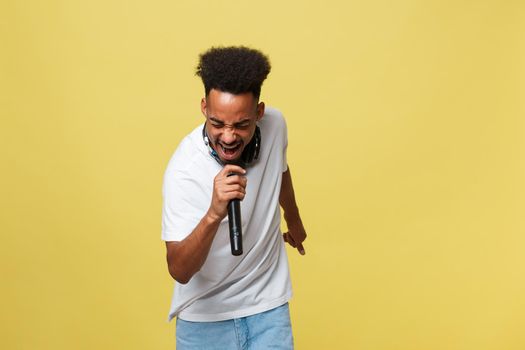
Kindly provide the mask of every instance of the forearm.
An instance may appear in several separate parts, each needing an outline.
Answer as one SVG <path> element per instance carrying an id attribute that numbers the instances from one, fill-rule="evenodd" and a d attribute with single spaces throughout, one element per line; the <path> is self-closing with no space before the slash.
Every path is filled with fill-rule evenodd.
<path id="1" fill-rule="evenodd" d="M 282 174 L 282 181 L 279 199 L 280 206 L 283 208 L 284 218 L 287 223 L 288 227 L 298 225 L 302 225 L 298 207 L 296 201 L 293 186 L 290 170 L 288 167 L 288 170 Z"/>
<path id="2" fill-rule="evenodd" d="M 291 176 L 289 168 L 287 171 L 282 174 L 282 180 L 279 201 L 284 213 L 284 218 L 288 227 L 288 232 L 283 233 L 283 239 L 293 247 L 297 249 L 302 256 L 306 253 L 302 243 L 306 238 L 306 233 L 301 219 L 296 201 Z"/>
<path id="3" fill-rule="evenodd" d="M 166 242 L 167 250 L 167 256 L 168 268 L 171 276 L 180 283 L 185 284 L 201 269 L 206 260 L 221 220 L 207 213 L 201 220 L 191 233 L 184 240 L 175 242 Z"/>

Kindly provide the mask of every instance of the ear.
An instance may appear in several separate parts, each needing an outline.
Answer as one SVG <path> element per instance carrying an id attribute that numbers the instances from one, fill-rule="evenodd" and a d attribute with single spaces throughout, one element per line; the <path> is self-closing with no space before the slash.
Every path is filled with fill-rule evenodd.
<path id="1" fill-rule="evenodd" d="M 205 118 L 206 118 L 206 110 L 207 106 L 206 97 L 203 97 L 201 100 L 201 111 Z"/>
<path id="2" fill-rule="evenodd" d="M 265 110 L 265 106 L 264 102 L 259 102 L 257 106 L 257 110 L 256 112 L 257 116 L 257 120 L 255 121 L 259 121 L 263 118 Z"/>

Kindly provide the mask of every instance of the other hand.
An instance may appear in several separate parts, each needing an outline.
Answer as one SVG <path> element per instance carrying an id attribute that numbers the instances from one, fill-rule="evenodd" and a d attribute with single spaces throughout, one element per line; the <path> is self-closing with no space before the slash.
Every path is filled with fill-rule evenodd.
<path id="1" fill-rule="evenodd" d="M 291 245 L 292 247 L 296 248 L 301 255 L 305 255 L 305 250 L 302 244 L 305 239 L 306 239 L 307 235 L 305 231 L 304 227 L 301 222 L 299 225 L 289 228 L 288 232 L 283 233 L 283 237 L 284 241 Z"/>

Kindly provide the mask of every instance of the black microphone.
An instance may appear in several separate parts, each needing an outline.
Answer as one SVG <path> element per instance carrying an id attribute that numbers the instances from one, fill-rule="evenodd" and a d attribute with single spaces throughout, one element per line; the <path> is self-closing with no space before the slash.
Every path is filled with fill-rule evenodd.
<path id="1" fill-rule="evenodd" d="M 242 229 L 240 205 L 240 199 L 232 199 L 228 204 L 228 215 L 230 236 L 231 252 L 233 256 L 238 256 L 243 254 L 242 241 Z M 237 175 L 236 173 L 232 173 L 227 176 Z"/>
<path id="2" fill-rule="evenodd" d="M 230 235 L 231 253 L 235 256 L 243 255 L 242 240 L 241 214 L 240 209 L 240 199 L 234 199 L 229 202 L 228 207 L 228 214 Z"/>

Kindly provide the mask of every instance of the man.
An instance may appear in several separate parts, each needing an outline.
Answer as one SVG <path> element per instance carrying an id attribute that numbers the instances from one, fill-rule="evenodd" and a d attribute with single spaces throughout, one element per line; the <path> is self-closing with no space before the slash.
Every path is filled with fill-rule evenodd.
<path id="1" fill-rule="evenodd" d="M 244 47 L 211 48 L 201 56 L 196 74 L 201 77 L 205 88 L 205 96 L 201 101 L 201 109 L 206 121 L 183 139 L 170 161 L 164 176 L 162 238 L 166 241 L 168 270 L 176 282 L 169 319 L 177 317 L 177 349 L 293 349 L 293 344 L 288 305 L 291 294 L 291 286 L 284 242 L 288 242 L 304 256 L 303 242 L 306 235 L 295 200 L 291 177 L 286 158 L 287 134 L 285 121 L 277 110 L 268 108 L 259 99 L 262 84 L 271 70 L 267 56 L 258 51 Z M 241 200 L 242 235 L 243 255 L 233 257 L 230 246 L 227 204 L 234 199 Z M 281 234 L 279 204 L 283 209 L 289 232 Z"/>

